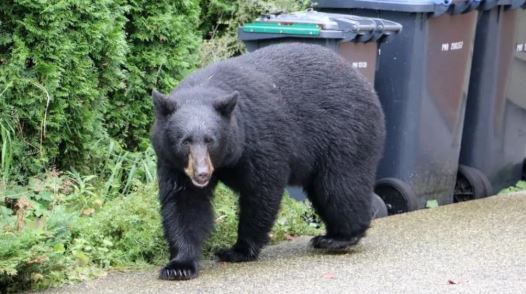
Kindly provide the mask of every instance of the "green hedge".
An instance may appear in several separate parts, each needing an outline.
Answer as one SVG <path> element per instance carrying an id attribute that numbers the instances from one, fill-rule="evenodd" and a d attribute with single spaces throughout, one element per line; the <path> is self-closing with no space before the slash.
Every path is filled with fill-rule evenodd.
<path id="1" fill-rule="evenodd" d="M 150 94 L 152 86 L 166 91 L 176 85 L 186 72 L 197 64 L 198 46 L 201 38 L 198 29 L 200 9 L 198 0 L 178 1 L 112 0 L 57 0 L 45 1 L 23 0 L 4 0 L 0 4 L 0 125 L 2 137 L 2 176 L 9 174 L 34 174 L 52 165 L 66 169 L 87 167 L 99 154 L 98 142 L 110 136 L 117 139 L 130 149 L 146 146 L 147 134 L 152 120 Z"/>
<path id="2" fill-rule="evenodd" d="M 110 95 L 110 105 L 106 120 L 109 132 L 112 137 L 122 139 L 128 149 L 137 150 L 143 150 L 150 144 L 148 135 L 153 118 L 150 94 L 153 87 L 160 89 L 166 92 L 170 90 L 191 70 L 195 68 L 198 62 L 198 52 L 201 39 L 198 28 L 200 14 L 199 1 L 194 0 L 162 1 L 134 0 L 129 2 L 129 11 L 126 15 L 129 21 L 126 26 L 126 32 L 128 36 L 129 52 L 125 66 L 128 73 L 125 87 Z"/>

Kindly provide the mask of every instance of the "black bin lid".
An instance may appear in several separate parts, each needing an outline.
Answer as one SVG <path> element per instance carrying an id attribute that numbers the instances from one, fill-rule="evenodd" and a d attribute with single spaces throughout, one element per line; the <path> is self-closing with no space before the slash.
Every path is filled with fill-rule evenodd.
<path id="1" fill-rule="evenodd" d="M 481 3 L 480 8 L 483 10 L 489 10 L 494 8 L 498 6 L 505 6 L 510 9 L 515 9 L 522 8 L 520 7 L 526 8 L 526 0 L 481 0 Z"/>
<path id="2" fill-rule="evenodd" d="M 316 0 L 316 7 L 321 8 L 338 8 L 349 9 L 349 8 L 364 9 L 394 11 L 422 13 L 430 13 L 436 16 L 441 15 L 447 12 L 454 14 L 464 13 L 477 8 L 480 4 L 481 0 Z"/>

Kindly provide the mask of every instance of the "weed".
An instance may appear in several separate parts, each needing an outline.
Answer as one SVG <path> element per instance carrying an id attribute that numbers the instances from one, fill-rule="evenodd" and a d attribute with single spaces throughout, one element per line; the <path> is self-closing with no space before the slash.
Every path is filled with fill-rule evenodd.
<path id="1" fill-rule="evenodd" d="M 500 191 L 498 194 L 506 194 L 515 192 L 526 191 L 526 181 L 518 181 L 516 185 L 506 188 Z"/>
<path id="2" fill-rule="evenodd" d="M 9 122 L 3 119 L 0 119 L 0 144 L 1 142 L 0 149 L 1 153 L 0 154 L 0 181 L 4 183 L 8 182 L 11 171 L 11 167 L 13 163 L 13 150 L 12 139 L 14 132 L 13 127 L 9 123 Z"/>

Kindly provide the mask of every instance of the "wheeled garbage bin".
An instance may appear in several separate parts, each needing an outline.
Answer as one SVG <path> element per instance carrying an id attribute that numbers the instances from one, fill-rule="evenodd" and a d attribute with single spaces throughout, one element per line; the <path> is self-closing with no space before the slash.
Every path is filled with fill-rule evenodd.
<path id="1" fill-rule="evenodd" d="M 521 179 L 526 147 L 526 19 L 526 0 L 482 0 L 480 7 L 480 14 L 477 26 L 473 59 L 463 134 L 459 168 L 455 193 L 455 201 L 462 201 L 492 195 L 503 188 L 514 184 Z"/>
<path id="2" fill-rule="evenodd" d="M 381 48 L 376 76 L 375 85 L 386 115 L 387 138 L 384 156 L 380 163 L 375 191 L 386 202 L 390 214 L 405 212 L 416 209 L 452 203 L 458 166 L 466 101 L 479 1 L 437 0 L 365 0 L 357 1 L 335 0 L 317 0 L 317 10 L 389 19 L 401 24 L 404 29 L 397 37 Z"/>

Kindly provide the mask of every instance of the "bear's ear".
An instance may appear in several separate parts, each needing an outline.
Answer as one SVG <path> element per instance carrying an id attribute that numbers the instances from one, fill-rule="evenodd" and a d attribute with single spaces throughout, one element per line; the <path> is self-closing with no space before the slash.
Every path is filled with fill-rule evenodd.
<path id="1" fill-rule="evenodd" d="M 224 116 L 226 116 L 226 117 L 230 116 L 234 109 L 237 103 L 239 92 L 235 91 L 227 95 L 220 97 L 214 102 L 214 106 L 216 110 Z"/>
<path id="2" fill-rule="evenodd" d="M 152 90 L 152 94 L 154 105 L 155 111 L 158 117 L 159 116 L 165 116 L 175 111 L 176 107 L 175 102 L 171 101 L 169 101 L 168 97 L 167 97 L 156 90 L 154 89 Z"/>

